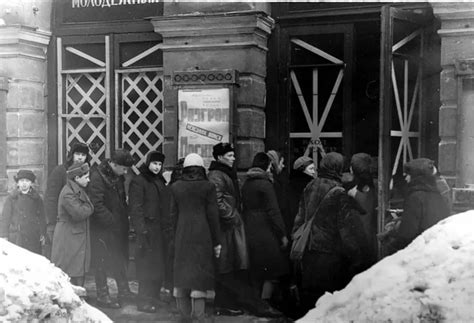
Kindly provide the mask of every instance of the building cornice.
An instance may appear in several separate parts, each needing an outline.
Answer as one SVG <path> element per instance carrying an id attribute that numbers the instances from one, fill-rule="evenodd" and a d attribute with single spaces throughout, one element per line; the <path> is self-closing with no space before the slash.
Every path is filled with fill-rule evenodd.
<path id="1" fill-rule="evenodd" d="M 51 32 L 44 31 L 31 27 L 24 26 L 20 25 L 8 25 L 6 26 L 0 26 L 0 45 L 20 43 L 30 44 L 38 46 L 48 46 L 51 36 Z"/>
<path id="2" fill-rule="evenodd" d="M 274 20 L 265 13 L 260 11 L 245 11 L 243 12 L 213 13 L 209 14 L 200 13 L 153 17 L 149 18 L 154 27 L 154 31 L 160 34 L 167 38 L 180 37 L 190 37 L 204 35 L 225 35 L 246 34 L 255 32 L 270 35 L 275 23 Z"/>

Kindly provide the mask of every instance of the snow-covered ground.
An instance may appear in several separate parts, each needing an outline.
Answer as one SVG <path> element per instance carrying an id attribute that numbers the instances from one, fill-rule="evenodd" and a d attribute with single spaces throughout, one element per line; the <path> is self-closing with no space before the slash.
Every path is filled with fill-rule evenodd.
<path id="1" fill-rule="evenodd" d="M 467 211 L 447 218 L 425 232 L 404 249 L 389 257 L 385 258 L 366 271 L 356 276 L 345 289 L 332 293 L 327 293 L 318 300 L 315 308 L 298 322 L 464 322 L 474 322 L 474 211 Z"/>
<path id="2" fill-rule="evenodd" d="M 30 252 L 13 244 L 4 239 L 0 239 L 0 322 L 10 321 L 15 322 L 21 321 L 64 322 L 112 322 L 105 314 L 85 302 L 79 296 L 85 295 L 85 289 L 70 284 L 68 276 L 44 257 Z"/>

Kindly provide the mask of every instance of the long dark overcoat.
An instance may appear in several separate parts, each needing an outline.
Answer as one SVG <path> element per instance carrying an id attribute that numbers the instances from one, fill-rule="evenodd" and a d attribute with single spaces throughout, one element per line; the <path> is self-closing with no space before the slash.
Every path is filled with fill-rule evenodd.
<path id="1" fill-rule="evenodd" d="M 11 242 L 30 251 L 41 254 L 41 247 L 40 236 L 46 234 L 46 225 L 42 199 L 38 193 L 32 188 L 26 195 L 17 190 L 13 191 L 6 199 L 0 219 L 0 237 L 6 238 Z"/>
<path id="2" fill-rule="evenodd" d="M 137 247 L 135 256 L 137 276 L 138 280 L 156 280 L 160 281 L 164 280 L 165 260 L 166 260 L 161 223 L 164 213 L 170 211 L 166 208 L 170 203 L 166 201 L 167 197 L 166 190 L 165 181 L 161 174 L 156 175 L 150 172 L 147 167 L 142 167 L 140 175 L 134 177 L 130 184 L 129 191 L 129 214 L 137 235 Z"/>
<path id="3" fill-rule="evenodd" d="M 215 186 L 206 179 L 204 168 L 196 166 L 183 168 L 182 178 L 171 186 L 171 206 L 168 220 L 165 225 L 167 230 L 171 235 L 174 242 L 174 287 L 201 291 L 214 290 L 214 247 L 220 243 L 220 232 Z"/>
<path id="4" fill-rule="evenodd" d="M 90 218 L 92 257 L 92 266 L 102 259 L 107 259 L 107 271 L 115 267 L 113 266 L 123 266 L 123 264 L 128 262 L 128 243 L 129 221 L 127 211 L 126 197 L 123 176 L 117 176 L 110 167 L 108 158 L 98 166 L 91 170 L 90 181 L 88 188 L 88 194 L 94 206 L 94 212 Z"/>
<path id="5" fill-rule="evenodd" d="M 270 178 L 270 174 L 259 168 L 251 168 L 247 173 L 247 178 L 242 188 L 243 216 L 245 224 L 250 260 L 250 271 L 258 280 L 269 280 L 278 278 L 288 273 L 289 269 L 288 261 L 281 247 L 281 240 L 286 234 L 285 224 L 281 215 L 276 195 Z"/>
<path id="6" fill-rule="evenodd" d="M 247 269 L 249 265 L 248 253 L 245 234 L 245 228 L 240 213 L 241 209 L 240 190 L 236 173 L 229 167 L 219 162 L 213 161 L 210 166 L 208 175 L 209 181 L 215 185 L 217 201 L 219 212 L 219 218 L 222 236 L 222 249 L 221 256 L 218 261 L 217 270 L 220 274 L 228 273 L 240 270 Z"/>
<path id="7" fill-rule="evenodd" d="M 396 237 L 396 239 L 391 247 L 397 250 L 404 248 L 424 231 L 451 214 L 446 203 L 436 186 L 436 181 L 434 177 L 429 177 L 419 176 L 412 179 L 407 188 L 407 195 L 404 202 L 402 219 Z"/>
<path id="8" fill-rule="evenodd" d="M 54 233 L 52 246 L 51 261 L 65 272 L 71 277 L 80 277 L 86 274 L 89 269 L 91 256 L 89 218 L 92 214 L 94 210 L 92 203 L 86 193 L 85 190 L 72 180 L 68 180 L 60 193 L 58 205 L 58 219 Z"/>

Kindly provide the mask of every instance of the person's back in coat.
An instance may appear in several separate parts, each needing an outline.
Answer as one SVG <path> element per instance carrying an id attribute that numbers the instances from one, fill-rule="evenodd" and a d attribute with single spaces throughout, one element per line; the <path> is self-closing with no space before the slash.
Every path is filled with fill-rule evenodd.
<path id="1" fill-rule="evenodd" d="M 426 158 L 419 158 L 406 163 L 404 166 L 405 179 L 408 183 L 406 195 L 403 206 L 403 214 L 401 218 L 400 226 L 395 234 L 395 238 L 388 247 L 393 252 L 404 248 L 424 231 L 450 215 L 450 212 L 446 203 L 439 191 L 436 184 L 435 170 L 433 161 Z"/>
<path id="2" fill-rule="evenodd" d="M 170 211 L 163 223 L 164 229 L 170 236 L 173 243 L 174 257 L 174 287 L 173 294 L 176 299 L 178 309 L 183 319 L 193 318 L 201 322 L 205 320 L 205 302 L 210 292 L 214 290 L 214 270 L 215 259 L 219 257 L 221 252 L 220 233 L 215 186 L 207 180 L 202 158 L 196 154 L 189 154 L 185 158 L 181 177 L 170 187 L 171 193 L 171 200 Z"/>
<path id="3" fill-rule="evenodd" d="M 243 212 L 246 229 L 250 260 L 250 270 L 253 280 L 264 300 L 269 301 L 273 295 L 278 281 L 289 273 L 289 262 L 285 252 L 288 244 L 288 240 L 285 225 L 279 207 L 272 181 L 270 170 L 271 165 L 269 156 L 264 153 L 257 153 L 253 160 L 252 166 L 247 173 L 247 178 L 242 188 Z"/>
<path id="4" fill-rule="evenodd" d="M 358 212 L 363 212 L 354 199 L 348 196 L 342 186 L 341 178 L 344 163 L 342 154 L 331 152 L 322 158 L 318 172 L 318 177 L 308 184 L 304 191 L 294 225 L 293 232 L 313 218 L 309 238 L 300 264 L 302 268 L 301 272 L 300 291 L 302 305 L 306 311 L 313 308 L 318 298 L 326 292 L 331 292 L 343 288 L 352 276 L 359 271 L 363 264 L 364 254 L 363 230 Z"/>
<path id="5" fill-rule="evenodd" d="M 97 292 L 97 302 L 99 306 L 117 308 L 121 305 L 110 298 L 107 283 L 107 277 L 110 272 L 117 282 L 119 300 L 124 300 L 133 297 L 130 291 L 126 274 L 126 270 L 128 262 L 128 238 L 129 224 L 123 174 L 126 174 L 127 170 L 135 161 L 127 150 L 115 150 L 110 159 L 106 159 L 92 171 L 89 187 L 89 196 L 94 206 L 94 212 L 90 219 L 91 229 L 92 263 L 95 268 L 95 277 Z"/>

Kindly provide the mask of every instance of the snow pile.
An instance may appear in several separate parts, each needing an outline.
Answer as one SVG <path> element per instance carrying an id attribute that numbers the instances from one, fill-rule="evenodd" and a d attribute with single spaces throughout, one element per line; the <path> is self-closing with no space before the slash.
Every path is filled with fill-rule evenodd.
<path id="1" fill-rule="evenodd" d="M 54 321 L 95 322 L 112 322 L 106 315 L 89 305 L 78 296 L 86 293 L 84 289 L 70 284 L 68 276 L 48 260 L 41 256 L 30 252 L 11 243 L 4 239 L 0 239 L 0 321 Z"/>
<path id="2" fill-rule="evenodd" d="M 354 277 L 345 289 L 332 293 L 327 293 L 318 300 L 315 308 L 299 321 L 304 322 L 459 322 L 474 322 L 474 210 L 449 217 L 426 231 L 404 249 L 382 260 L 366 271 Z"/>

